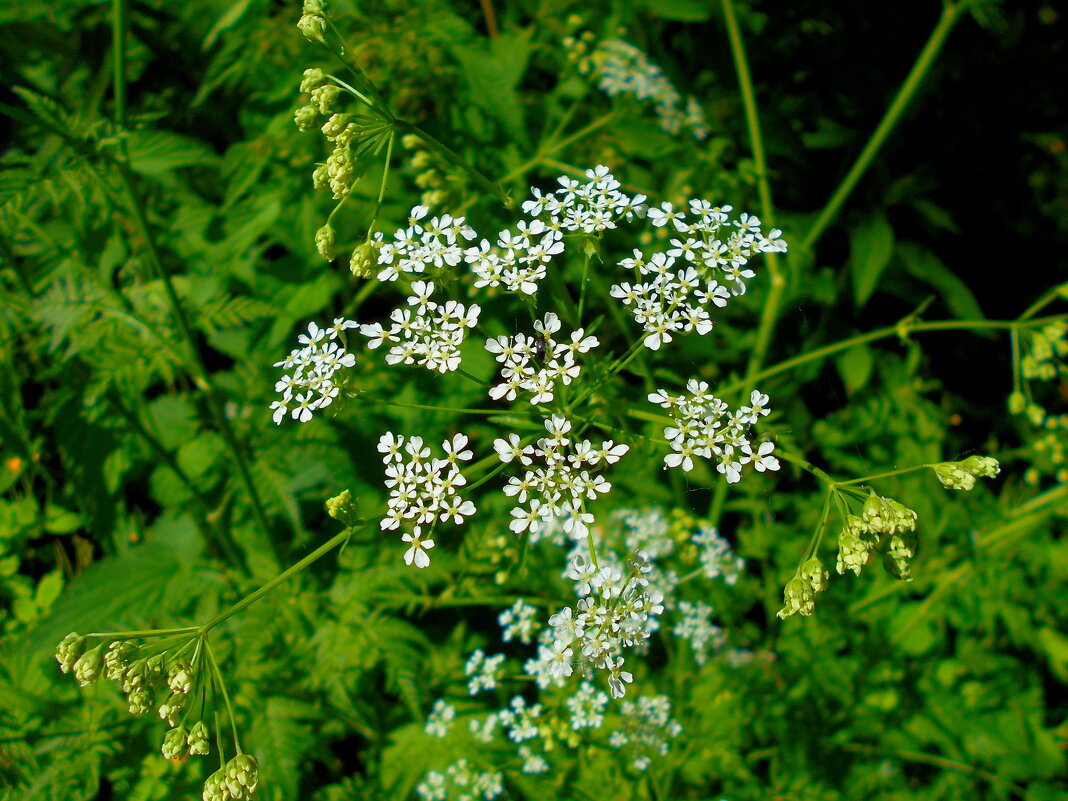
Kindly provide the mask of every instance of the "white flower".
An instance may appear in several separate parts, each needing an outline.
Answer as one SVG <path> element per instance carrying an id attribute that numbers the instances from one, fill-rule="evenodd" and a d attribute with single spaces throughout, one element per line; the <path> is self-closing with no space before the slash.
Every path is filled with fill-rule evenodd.
<path id="1" fill-rule="evenodd" d="M 413 533 L 404 533 L 401 540 L 412 544 L 404 555 L 405 564 L 410 565 L 414 563 L 417 568 L 425 568 L 430 565 L 430 560 L 427 550 L 431 549 L 436 545 L 432 539 L 422 539 L 420 526 L 415 526 Z"/>

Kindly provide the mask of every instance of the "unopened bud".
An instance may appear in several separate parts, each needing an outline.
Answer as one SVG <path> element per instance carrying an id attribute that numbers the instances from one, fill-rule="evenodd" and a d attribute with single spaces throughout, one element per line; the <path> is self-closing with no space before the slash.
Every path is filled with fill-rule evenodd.
<path id="1" fill-rule="evenodd" d="M 336 255 L 335 238 L 335 230 L 328 224 L 320 228 L 315 235 L 315 244 L 321 256 L 328 261 L 332 261 Z"/>
<path id="2" fill-rule="evenodd" d="M 327 513 L 333 518 L 341 522 L 347 526 L 351 526 L 357 517 L 357 511 L 356 504 L 353 500 L 349 490 L 344 490 L 339 495 L 327 500 L 326 507 Z"/>
<path id="3" fill-rule="evenodd" d="M 309 131 L 317 126 L 319 115 L 318 109 L 313 105 L 308 104 L 298 107 L 294 114 L 294 121 L 300 131 L 305 132 Z"/>
<path id="4" fill-rule="evenodd" d="M 816 557 L 811 557 L 802 565 L 801 572 L 801 577 L 807 580 L 811 585 L 815 593 L 823 592 L 826 588 L 829 577 L 829 573 L 825 568 L 822 562 Z"/>
<path id="5" fill-rule="evenodd" d="M 322 69 L 316 67 L 304 70 L 302 81 L 300 85 L 300 91 L 303 93 L 310 93 L 324 84 L 326 78 Z"/>
<path id="6" fill-rule="evenodd" d="M 376 250 L 373 244 L 368 241 L 355 248 L 351 255 L 349 267 L 353 275 L 359 278 L 370 278 L 374 276 L 374 271 L 377 258 Z"/>
<path id="7" fill-rule="evenodd" d="M 63 673 L 68 673 L 85 650 L 86 646 L 87 637 L 73 632 L 65 637 L 56 648 L 55 656 Z"/>
<path id="8" fill-rule="evenodd" d="M 99 675 L 101 666 L 103 662 L 103 643 L 85 653 L 73 664 L 73 673 L 80 686 L 87 686 L 95 681 Z"/>
<path id="9" fill-rule="evenodd" d="M 324 18 L 320 16 L 312 14 L 303 14 L 298 21 L 297 26 L 306 39 L 314 43 L 326 44 L 325 37 L 326 24 Z"/>
<path id="10" fill-rule="evenodd" d="M 934 472 L 944 487 L 951 489 L 969 491 L 974 488 L 976 481 L 975 476 L 961 467 L 959 463 L 953 462 L 946 462 L 933 465 Z"/>
<path id="11" fill-rule="evenodd" d="M 201 720 L 195 724 L 189 733 L 187 741 L 188 750 L 191 755 L 207 755 L 210 749 L 209 734 L 207 727 Z"/>
<path id="12" fill-rule="evenodd" d="M 168 759 L 181 759 L 185 757 L 188 752 L 187 739 L 188 733 L 183 725 L 169 730 L 165 736 L 161 750 L 164 757 Z"/>
<path id="13" fill-rule="evenodd" d="M 962 468 L 977 477 L 985 477 L 992 478 L 997 476 L 1000 471 L 1000 466 L 998 461 L 994 458 L 975 455 L 967 458 L 961 464 Z"/>
<path id="14" fill-rule="evenodd" d="M 796 577 L 786 584 L 784 592 L 784 607 L 776 614 L 780 619 L 784 619 L 795 614 L 800 614 L 804 616 L 810 616 L 814 610 L 815 594 L 813 587 L 807 579 L 800 577 Z"/>

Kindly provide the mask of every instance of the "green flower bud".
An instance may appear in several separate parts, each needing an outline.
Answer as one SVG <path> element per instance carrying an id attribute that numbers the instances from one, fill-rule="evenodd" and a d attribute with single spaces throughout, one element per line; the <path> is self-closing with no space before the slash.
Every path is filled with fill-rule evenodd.
<path id="1" fill-rule="evenodd" d="M 303 13 L 312 15 L 316 15 L 324 17 L 328 16 L 328 5 L 326 0 L 304 0 L 303 9 Z"/>
<path id="2" fill-rule="evenodd" d="M 300 85 L 300 92 L 309 94 L 324 84 L 326 80 L 326 76 L 322 69 L 316 67 L 304 70 L 302 81 Z"/>
<path id="3" fill-rule="evenodd" d="M 315 239 L 316 246 L 321 256 L 328 261 L 332 261 L 336 255 L 335 236 L 335 230 L 328 224 L 322 227 L 316 232 Z"/>
<path id="4" fill-rule="evenodd" d="M 110 645 L 105 657 L 105 667 L 104 674 L 107 679 L 115 681 L 121 681 L 126 671 L 134 661 L 139 651 L 137 646 L 127 641 L 114 641 Z"/>
<path id="5" fill-rule="evenodd" d="M 1020 414 L 1026 409 L 1026 399 L 1023 393 L 1018 391 L 1015 391 L 1008 396 L 1008 408 L 1011 414 Z"/>
<path id="6" fill-rule="evenodd" d="M 131 691 L 128 695 L 129 713 L 135 716 L 139 717 L 147 713 L 153 706 L 154 693 L 149 688 L 138 688 Z"/>
<path id="7" fill-rule="evenodd" d="M 331 105 L 341 92 L 341 88 L 333 84 L 326 84 L 314 90 L 311 94 L 311 100 L 318 108 L 323 115 L 328 115 L 332 114 Z"/>
<path id="8" fill-rule="evenodd" d="M 351 115 L 343 113 L 335 113 L 320 127 L 323 134 L 327 139 L 332 141 L 338 138 L 342 134 L 349 125 L 351 121 Z"/>
<path id="9" fill-rule="evenodd" d="M 781 620 L 798 613 L 804 616 L 810 616 L 814 610 L 815 596 L 815 590 L 808 580 L 798 576 L 787 583 L 784 592 L 784 607 L 776 614 Z"/>
<path id="10" fill-rule="evenodd" d="M 976 477 L 985 477 L 992 478 L 997 476 L 1000 471 L 1000 466 L 998 461 L 994 458 L 981 456 L 970 456 L 961 463 L 961 467 Z"/>
<path id="11" fill-rule="evenodd" d="M 953 462 L 946 462 L 934 465 L 933 469 L 942 485 L 950 489 L 969 491 L 974 488 L 976 482 L 975 476 L 961 467 L 959 463 Z"/>
<path id="12" fill-rule="evenodd" d="M 258 764 L 252 756 L 243 753 L 237 755 L 227 763 L 225 770 L 225 784 L 233 799 L 249 799 L 255 791 L 258 785 Z"/>
<path id="13" fill-rule="evenodd" d="M 171 663 L 168 668 L 167 675 L 167 683 L 170 690 L 178 693 L 187 694 L 192 687 L 194 679 L 193 668 L 187 660 L 179 659 Z"/>
<path id="14" fill-rule="evenodd" d="M 207 755 L 210 750 L 209 731 L 204 723 L 201 721 L 195 724 L 189 733 L 187 741 L 188 748 L 190 755 Z"/>
<path id="15" fill-rule="evenodd" d="M 350 269 L 353 275 L 359 278 L 370 278 L 374 276 L 375 272 L 375 266 L 377 262 L 377 251 L 374 245 L 370 242 L 365 242 L 354 250 L 350 259 Z"/>
<path id="16" fill-rule="evenodd" d="M 326 23 L 324 18 L 320 16 L 311 14 L 303 14 L 298 21 L 297 27 L 309 42 L 326 44 L 325 35 L 326 27 Z"/>
<path id="17" fill-rule="evenodd" d="M 353 500 L 349 490 L 344 490 L 338 496 L 328 499 L 325 505 L 328 514 L 333 518 L 347 525 L 351 525 L 357 516 L 357 511 L 356 504 Z"/>
<path id="18" fill-rule="evenodd" d="M 171 726 L 175 726 L 179 716 L 185 704 L 187 697 L 183 692 L 171 692 L 167 697 L 162 705 L 158 709 L 159 717 Z"/>
<path id="19" fill-rule="evenodd" d="M 328 188 L 329 184 L 328 166 L 325 164 L 319 164 L 313 172 L 313 188 L 317 190 Z"/>
<path id="20" fill-rule="evenodd" d="M 294 114 L 294 121 L 300 131 L 305 132 L 309 131 L 316 127 L 319 114 L 317 108 L 313 105 L 304 105 L 297 108 Z"/>
<path id="21" fill-rule="evenodd" d="M 77 660 L 81 657 L 85 650 L 86 646 L 87 637 L 73 632 L 65 637 L 59 644 L 56 649 L 55 656 L 63 673 L 69 673 Z"/>
<path id="22" fill-rule="evenodd" d="M 861 519 L 854 515 L 850 515 L 845 529 L 839 534 L 839 549 L 836 568 L 838 573 L 842 574 L 848 569 L 859 575 L 862 568 L 866 565 L 872 544 L 867 536 L 868 532 Z"/>
<path id="23" fill-rule="evenodd" d="M 892 511 L 885 499 L 871 491 L 864 505 L 862 513 L 862 517 L 868 529 L 874 532 L 886 532 L 891 525 Z"/>
<path id="24" fill-rule="evenodd" d="M 225 769 L 221 768 L 209 776 L 204 785 L 202 796 L 203 801 L 232 801 L 225 783 Z"/>
<path id="25" fill-rule="evenodd" d="M 911 562 L 907 559 L 894 554 L 890 552 L 885 552 L 882 557 L 883 565 L 887 572 L 899 580 L 907 582 L 913 580 L 910 574 L 911 566 Z"/>
<path id="26" fill-rule="evenodd" d="M 86 652 L 76 660 L 73 666 L 73 673 L 80 686 L 87 686 L 95 681 L 99 675 L 103 660 L 103 643 Z"/>
<path id="27" fill-rule="evenodd" d="M 825 591 L 829 577 L 829 573 L 825 568 L 821 561 L 816 557 L 811 557 L 802 565 L 800 575 L 811 584 L 813 590 L 817 593 Z"/>
<path id="28" fill-rule="evenodd" d="M 165 736 L 161 750 L 164 757 L 168 759 L 182 759 L 188 754 L 187 739 L 188 733 L 184 726 L 178 726 L 168 731 Z"/>
<path id="29" fill-rule="evenodd" d="M 1026 413 L 1031 423 L 1036 426 L 1041 425 L 1045 417 L 1046 412 L 1044 408 L 1037 404 L 1031 404 L 1026 408 Z"/>

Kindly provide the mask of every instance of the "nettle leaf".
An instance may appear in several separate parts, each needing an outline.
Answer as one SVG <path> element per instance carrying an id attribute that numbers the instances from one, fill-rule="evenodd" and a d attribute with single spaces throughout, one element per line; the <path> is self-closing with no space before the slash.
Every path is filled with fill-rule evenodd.
<path id="1" fill-rule="evenodd" d="M 849 263 L 857 306 L 862 307 L 872 295 L 882 274 L 889 262 L 894 249 L 894 237 L 893 230 L 884 216 L 880 214 L 871 218 L 850 230 L 850 243 L 851 249 Z"/>

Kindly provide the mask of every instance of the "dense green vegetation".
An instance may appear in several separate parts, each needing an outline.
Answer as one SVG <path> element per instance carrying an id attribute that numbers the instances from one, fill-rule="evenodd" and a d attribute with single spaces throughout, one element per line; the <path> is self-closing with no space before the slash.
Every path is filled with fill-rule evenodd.
<path id="1" fill-rule="evenodd" d="M 1057 7 L 1046 3 L 777 4 L 731 0 L 271 2 L 267 0 L 58 0 L 0 7 L 0 159 L 0 787 L 9 799 L 752 799 L 1067 799 L 1068 569 L 1068 282 L 1068 135 L 1063 114 L 1065 36 Z"/>

